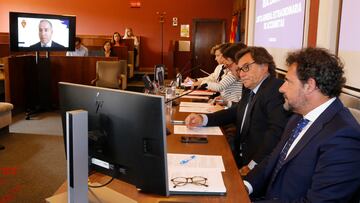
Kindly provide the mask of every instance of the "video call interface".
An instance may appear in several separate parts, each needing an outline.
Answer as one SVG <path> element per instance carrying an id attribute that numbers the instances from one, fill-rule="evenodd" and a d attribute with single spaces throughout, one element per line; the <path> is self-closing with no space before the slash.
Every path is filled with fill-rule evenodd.
<path id="1" fill-rule="evenodd" d="M 48 19 L 40 18 L 22 17 L 18 17 L 18 46 L 21 47 L 29 47 L 34 44 L 38 43 L 40 41 L 39 36 L 39 24 L 41 20 L 47 20 L 51 22 L 53 31 L 51 39 L 55 42 L 60 44 L 67 48 L 69 47 L 69 20 L 63 19 Z"/>

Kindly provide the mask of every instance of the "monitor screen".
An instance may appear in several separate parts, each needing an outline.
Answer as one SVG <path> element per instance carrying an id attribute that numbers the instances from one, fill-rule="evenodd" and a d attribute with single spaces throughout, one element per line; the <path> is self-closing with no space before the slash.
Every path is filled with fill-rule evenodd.
<path id="1" fill-rule="evenodd" d="M 306 5 L 306 0 L 294 0 L 290 1 L 286 0 L 275 0 L 271 1 L 267 0 L 256 0 L 255 7 L 255 19 L 253 44 L 256 46 L 261 46 L 266 48 L 274 57 L 277 67 L 286 71 L 285 60 L 288 52 L 295 49 L 299 49 L 303 47 L 305 21 Z"/>
<path id="2" fill-rule="evenodd" d="M 344 68 L 346 80 L 346 88 L 348 88 L 355 91 L 360 92 L 360 82 L 359 78 L 360 70 L 359 68 L 360 64 L 360 45 L 359 41 L 360 31 L 360 27 L 355 25 L 357 24 L 357 20 L 360 16 L 359 8 L 360 4 L 360 1 L 354 0 L 348 0 L 342 1 L 341 12 L 341 16 L 340 29 L 338 43 L 338 56 L 343 60 L 345 65 Z M 357 95 L 360 95 L 358 92 Z"/>
<path id="3" fill-rule="evenodd" d="M 74 42 L 76 30 L 76 17 L 74 16 L 43 14 L 9 12 L 10 38 L 10 51 L 59 51 L 74 50 L 75 46 Z"/>
<path id="4" fill-rule="evenodd" d="M 66 129 L 66 111 L 81 109 L 88 111 L 89 153 L 89 172 L 94 170 L 135 185 L 140 191 L 164 195 L 168 195 L 167 163 L 166 156 L 166 132 L 165 123 L 164 100 L 163 96 L 149 95 L 140 93 L 88 86 L 61 82 L 59 86 L 60 100 L 60 104 L 64 134 Z"/>

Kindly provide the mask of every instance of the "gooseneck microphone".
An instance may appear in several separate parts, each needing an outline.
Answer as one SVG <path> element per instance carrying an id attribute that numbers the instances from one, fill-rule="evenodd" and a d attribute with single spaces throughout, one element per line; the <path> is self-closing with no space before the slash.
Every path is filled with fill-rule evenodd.
<path id="1" fill-rule="evenodd" d="M 178 99 L 195 91 L 195 90 L 204 89 L 209 85 L 205 83 L 206 84 L 201 84 L 203 85 L 196 87 L 198 88 L 194 88 L 194 89 L 187 92 L 171 99 L 166 101 L 165 104 L 166 104 L 173 101 Z"/>
<path id="2" fill-rule="evenodd" d="M 183 70 L 179 73 L 177 73 L 175 79 L 172 81 L 171 81 L 170 85 L 171 87 L 174 82 L 178 82 L 178 86 L 180 86 L 182 81 L 182 77 L 183 75 L 187 75 L 187 74 L 199 69 L 200 69 L 201 65 L 198 65 L 194 67 L 186 70 L 184 69 L 186 68 L 182 69 Z"/>

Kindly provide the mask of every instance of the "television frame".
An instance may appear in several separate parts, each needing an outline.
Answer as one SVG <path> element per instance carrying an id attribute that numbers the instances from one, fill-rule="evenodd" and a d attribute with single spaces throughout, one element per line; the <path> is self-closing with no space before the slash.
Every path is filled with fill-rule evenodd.
<path id="1" fill-rule="evenodd" d="M 35 13 L 13 12 L 9 12 L 9 22 L 10 44 L 10 51 L 14 52 L 39 51 L 74 51 L 75 49 L 76 22 L 76 16 L 68 15 L 46 14 Z M 38 48 L 32 47 L 19 47 L 19 40 L 18 19 L 19 17 L 32 18 L 45 19 L 50 20 L 48 19 L 68 20 L 69 24 L 68 47 L 65 46 L 64 48 L 60 47 L 59 48 L 51 47 Z M 38 35 L 35 36 L 38 37 Z"/>

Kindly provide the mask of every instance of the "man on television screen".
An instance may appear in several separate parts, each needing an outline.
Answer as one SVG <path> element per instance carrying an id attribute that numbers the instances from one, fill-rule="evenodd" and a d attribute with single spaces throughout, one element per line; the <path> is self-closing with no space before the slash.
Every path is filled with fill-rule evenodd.
<path id="1" fill-rule="evenodd" d="M 41 20 L 39 24 L 39 36 L 40 42 L 37 43 L 30 46 L 32 48 L 65 48 L 64 46 L 60 44 L 53 41 L 52 40 L 53 29 L 52 24 L 49 20 L 44 20 L 46 19 L 42 20 Z"/>

